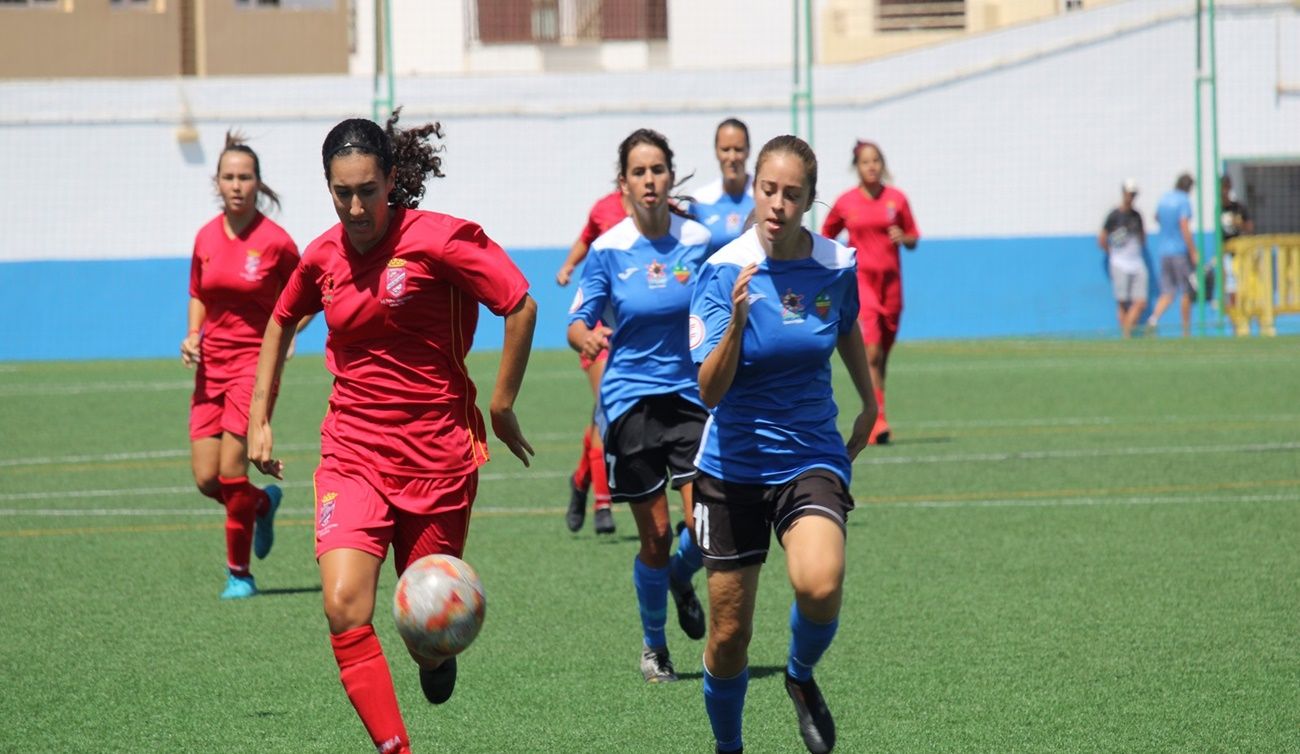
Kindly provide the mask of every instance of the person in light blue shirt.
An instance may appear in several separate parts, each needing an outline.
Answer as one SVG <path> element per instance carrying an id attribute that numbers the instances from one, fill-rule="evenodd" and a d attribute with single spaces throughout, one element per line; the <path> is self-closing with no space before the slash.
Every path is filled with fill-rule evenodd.
<path id="1" fill-rule="evenodd" d="M 1152 246 L 1159 259 L 1160 294 L 1147 321 L 1147 332 L 1155 333 L 1160 318 L 1177 296 L 1181 297 L 1180 310 L 1184 337 L 1189 336 L 1192 302 L 1196 294 L 1195 273 L 1198 255 L 1191 229 L 1192 210 L 1189 193 L 1194 183 L 1190 175 L 1184 172 L 1176 180 L 1175 187 L 1160 198 L 1156 210 L 1158 233 L 1152 238 Z"/>
<path id="2" fill-rule="evenodd" d="M 700 398 L 687 341 L 687 319 L 697 273 L 708 253 L 709 233 L 701 224 L 672 212 L 669 193 L 674 184 L 673 155 L 666 139 L 655 131 L 640 128 L 624 140 L 619 147 L 619 182 L 631 214 L 601 235 L 591 245 L 571 311 L 568 339 L 571 346 L 589 359 L 607 347 L 610 353 L 599 389 L 597 419 L 603 439 L 611 500 L 630 503 L 640 539 L 640 550 L 634 561 L 633 577 L 643 629 L 641 669 L 646 682 L 676 681 L 664 634 L 668 593 L 676 600 L 680 627 L 692 639 L 704 638 L 704 613 L 691 585 L 691 577 L 700 566 L 700 555 L 688 528 L 678 553 L 670 557 L 672 540 L 666 490 L 669 485 L 680 492 L 690 522 L 695 457 L 707 412 Z"/>
<path id="3" fill-rule="evenodd" d="M 695 191 L 690 207 L 692 214 L 711 232 L 710 254 L 738 238 L 743 231 L 745 222 L 754 206 L 752 178 L 747 172 L 746 165 L 750 149 L 749 133 L 746 124 L 735 118 L 729 118 L 719 124 L 715 132 L 715 151 L 719 164 L 721 177 Z"/>
<path id="4" fill-rule="evenodd" d="M 765 144 L 756 162 L 754 227 L 709 258 L 695 287 L 689 324 L 691 355 L 697 366 L 701 400 L 713 409 L 696 459 L 695 524 L 709 586 L 710 630 L 704 657 L 704 698 L 719 753 L 742 750 L 742 712 L 748 684 L 748 656 L 759 576 L 773 530 L 786 553 L 787 570 L 795 595 L 790 614 L 791 639 L 785 681 L 805 744 L 811 752 L 829 752 L 835 744 L 835 725 L 812 671 L 836 634 L 844 578 L 846 519 L 854 504 L 849 492 L 852 459 L 866 446 L 877 412 L 859 321 L 855 250 L 803 229 L 800 222 L 815 198 L 817 161 L 810 147 L 795 136 L 780 136 Z M 838 350 L 862 404 L 846 443 L 837 428 L 829 358 Z"/>

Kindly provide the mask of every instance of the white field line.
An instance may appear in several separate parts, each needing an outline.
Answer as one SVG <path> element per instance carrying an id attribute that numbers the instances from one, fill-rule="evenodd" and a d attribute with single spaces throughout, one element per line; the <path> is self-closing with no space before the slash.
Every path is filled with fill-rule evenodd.
<path id="1" fill-rule="evenodd" d="M 26 500 L 47 500 L 113 497 L 135 497 L 189 494 L 197 494 L 193 486 L 100 489 L 14 493 L 0 494 L 0 502 L 12 502 Z M 480 481 L 495 481 L 521 479 L 551 479 L 569 476 L 571 472 L 565 471 L 542 471 L 526 472 L 480 473 Z M 308 488 L 314 483 L 308 481 L 281 481 L 275 483 L 283 489 Z M 262 478 L 260 481 L 269 482 L 269 478 Z"/>
<path id="2" fill-rule="evenodd" d="M 1149 418 L 1129 417 L 1118 418 L 1105 416 L 1045 418 L 950 420 L 919 420 L 895 422 L 895 427 L 932 430 L 943 429 L 1048 428 L 1054 427 L 1151 425 L 1180 424 L 1210 422 L 1243 422 L 1288 423 L 1300 422 L 1300 414 L 1257 414 L 1231 416 L 1197 415 L 1154 417 Z M 0 468 L 50 465 L 118 462 L 122 461 L 185 458 L 191 453 L 187 447 L 170 449 L 98 454 L 84 454 L 0 459 Z M 553 442 L 571 440 L 577 445 L 579 434 L 575 432 L 541 432 L 528 434 L 529 439 L 538 442 Z M 276 451 L 293 452 L 319 449 L 319 443 L 277 445 Z M 897 460 L 881 460 L 880 463 L 910 462 L 908 458 Z M 941 458 L 955 458 L 955 456 L 935 456 Z"/>
<path id="3" fill-rule="evenodd" d="M 1156 455 L 1197 455 L 1206 454 L 1271 452 L 1300 449 L 1300 442 L 1280 442 L 1230 445 L 1143 447 L 1045 450 L 1041 451 L 1019 451 L 988 453 L 968 453 L 886 457 L 860 457 L 853 463 L 857 465 L 876 465 L 966 463 L 1073 459 L 1082 458 L 1129 457 Z"/>
<path id="4" fill-rule="evenodd" d="M 1202 494 L 1100 497 L 1095 495 L 1034 498 L 995 498 L 954 501 L 948 500 L 916 501 L 889 503 L 860 503 L 858 510 L 922 508 L 927 509 L 948 509 L 994 507 L 1055 507 L 1121 505 L 1157 505 L 1168 504 L 1300 502 L 1300 491 L 1293 493 L 1236 495 L 1220 493 Z M 183 509 L 129 509 L 100 508 L 78 509 L 30 509 L 0 508 L 0 516 L 47 518 L 88 517 L 224 517 L 225 511 L 216 505 Z M 477 505 L 474 513 L 498 515 L 535 515 L 561 512 L 562 507 L 516 507 Z M 279 514 L 291 516 L 313 516 L 314 510 L 307 508 L 282 508 Z"/>
<path id="5" fill-rule="evenodd" d="M 1077 506 L 1180 504 L 1203 503 L 1300 502 L 1300 489 L 1296 492 L 1270 495 L 1252 494 L 1235 495 L 1219 493 L 1201 494 L 1145 496 L 1095 496 L 1027 498 L 979 499 L 957 501 L 947 500 L 925 500 L 890 503 L 864 503 L 857 510 L 876 508 L 925 508 L 938 509 L 984 507 L 1054 507 Z"/>

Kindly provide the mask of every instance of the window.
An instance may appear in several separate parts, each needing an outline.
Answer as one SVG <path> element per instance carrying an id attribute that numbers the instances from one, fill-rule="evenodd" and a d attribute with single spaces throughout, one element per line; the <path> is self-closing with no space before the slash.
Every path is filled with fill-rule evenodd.
<path id="1" fill-rule="evenodd" d="M 877 30 L 883 32 L 936 31 L 965 30 L 965 0 L 878 0 L 877 13 Z"/>
<path id="2" fill-rule="evenodd" d="M 25 7 L 51 9 L 62 9 L 63 0 L 0 0 L 0 8 L 13 7 Z"/>
<path id="3" fill-rule="evenodd" d="M 336 0 L 234 0 L 237 8 L 279 8 L 287 10 L 334 10 L 336 6 Z"/>
<path id="4" fill-rule="evenodd" d="M 471 38 L 481 43 L 553 43 L 568 44 L 609 40 L 659 40 L 667 38 L 667 0 L 466 0 Z"/>

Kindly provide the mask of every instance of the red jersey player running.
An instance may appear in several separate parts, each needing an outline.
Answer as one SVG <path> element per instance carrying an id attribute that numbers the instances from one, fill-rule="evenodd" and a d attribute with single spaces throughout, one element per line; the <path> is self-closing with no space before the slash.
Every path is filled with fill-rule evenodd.
<path id="1" fill-rule="evenodd" d="M 594 513 L 594 529 L 597 534 L 613 534 L 616 530 L 612 510 L 602 438 L 595 424 L 594 419 L 584 430 L 583 447 L 578 466 L 570 480 L 570 499 L 566 514 L 566 525 L 572 533 L 580 530 L 585 520 L 587 493 L 593 487 L 595 492 Z M 579 237 L 572 246 L 564 263 L 556 275 L 557 284 L 567 286 L 576 267 L 585 260 L 590 246 L 602 234 L 625 219 L 629 214 L 621 190 L 617 188 L 595 202 L 589 213 L 588 220 Z M 580 366 L 587 375 L 594 394 L 599 397 L 599 389 L 608 355 L 608 349 L 602 349 L 593 357 L 580 354 Z"/>
<path id="2" fill-rule="evenodd" d="M 473 222 L 417 209 L 427 174 L 442 175 L 431 137 L 442 137 L 437 123 L 398 131 L 395 112 L 384 129 L 369 120 L 348 119 L 329 131 L 322 148 L 325 175 L 340 223 L 312 242 L 278 302 L 263 343 L 251 411 L 250 458 L 262 472 L 279 477 L 283 466 L 274 456 L 269 414 L 270 388 L 283 364 L 287 347 L 282 328 L 308 314 L 323 310 L 328 329 L 326 363 L 335 380 L 322 430 L 322 457 L 316 473 L 316 548 L 331 643 L 345 690 L 379 752 L 409 752 L 410 745 L 387 664 L 372 624 L 379 570 L 391 544 L 398 574 L 414 561 L 433 552 L 462 556 L 480 467 L 488 459 L 485 426 L 464 361 L 474 336 L 480 303 L 505 320 L 504 347 L 489 410 L 494 434 L 527 466 L 533 450 L 520 431 L 513 407 L 526 368 L 537 312 L 526 280 L 504 251 Z M 449 699 L 456 680 L 456 660 L 431 660 L 413 653 L 426 699 L 437 705 Z"/>
<path id="3" fill-rule="evenodd" d="M 258 594 L 250 568 L 250 550 L 265 559 L 273 544 L 272 520 L 281 498 L 281 488 L 272 484 L 261 490 L 249 482 L 246 442 L 250 401 L 262 335 L 277 297 L 298 263 L 298 250 L 288 234 L 259 210 L 260 202 L 279 207 L 278 195 L 261 180 L 259 158 L 238 133 L 228 132 L 218 163 L 215 181 L 223 211 L 199 230 L 194 243 L 189 288 L 188 333 L 179 346 L 183 364 L 197 370 L 189 420 L 193 477 L 200 492 L 226 506 L 227 581 L 221 599 L 244 599 Z"/>
<path id="4" fill-rule="evenodd" d="M 844 193 L 837 199 L 823 225 L 822 234 L 833 239 L 847 228 L 850 245 L 857 251 L 860 306 L 859 318 L 878 410 L 877 418 L 869 439 L 869 444 L 887 444 L 892 436 L 885 415 L 885 380 L 888 356 L 897 336 L 903 305 L 899 246 L 914 250 L 920 235 L 907 199 L 901 191 L 884 183 L 889 176 L 883 153 L 873 142 L 858 141 L 854 149 L 854 165 L 859 178 L 859 186 Z"/>

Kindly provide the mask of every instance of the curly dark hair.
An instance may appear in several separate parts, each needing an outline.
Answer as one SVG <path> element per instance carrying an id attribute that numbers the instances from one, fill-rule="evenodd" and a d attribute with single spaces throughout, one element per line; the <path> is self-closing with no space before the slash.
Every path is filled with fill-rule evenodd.
<path id="1" fill-rule="evenodd" d="M 388 198 L 389 204 L 415 209 L 425 193 L 425 180 L 430 175 L 439 178 L 444 177 L 441 167 L 442 159 L 437 155 L 446 147 L 431 142 L 431 135 L 436 141 L 443 138 L 442 128 L 438 121 L 407 129 L 397 129 L 401 108 L 397 107 L 382 128 L 370 120 L 357 118 L 345 120 L 333 127 L 326 137 L 322 146 L 323 166 L 327 180 L 331 179 L 330 166 L 334 158 L 351 154 L 369 154 L 375 156 L 384 175 L 394 174 L 394 188 Z"/>
<path id="2" fill-rule="evenodd" d="M 240 131 L 233 129 L 227 129 L 223 149 L 218 158 L 216 175 L 212 176 L 215 184 L 220 174 L 222 160 L 227 153 L 236 152 L 249 155 L 253 162 L 253 171 L 258 183 L 258 202 L 260 206 L 263 198 L 278 210 L 281 206 L 278 194 L 263 181 L 260 171 L 260 159 L 254 150 L 247 145 L 247 137 Z"/>

